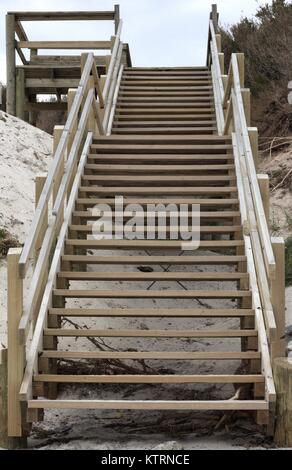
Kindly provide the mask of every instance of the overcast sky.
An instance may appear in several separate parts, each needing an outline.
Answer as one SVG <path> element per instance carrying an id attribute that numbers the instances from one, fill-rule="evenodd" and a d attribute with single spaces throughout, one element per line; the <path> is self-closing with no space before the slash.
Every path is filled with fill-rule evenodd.
<path id="1" fill-rule="evenodd" d="M 205 63 L 208 20 L 208 16 L 213 0 L 85 0 L 62 0 L 51 0 L 44 2 L 37 0 L 1 0 L 0 5 L 0 80 L 5 82 L 6 73 L 5 68 L 5 15 L 7 11 L 50 10 L 110 10 L 116 2 L 121 5 L 121 16 L 124 21 L 122 40 L 129 43 L 134 66 L 168 66 L 201 65 Z M 59 40 L 63 39 L 72 40 L 80 39 L 103 40 L 108 38 L 113 32 L 113 26 L 111 22 L 93 22 L 35 23 L 25 22 L 24 26 L 30 40 Z M 239 20 L 242 15 L 250 16 L 254 14 L 257 8 L 258 4 L 271 3 L 271 1 L 253 0 L 217 0 L 221 22 L 226 25 L 231 24 Z"/>

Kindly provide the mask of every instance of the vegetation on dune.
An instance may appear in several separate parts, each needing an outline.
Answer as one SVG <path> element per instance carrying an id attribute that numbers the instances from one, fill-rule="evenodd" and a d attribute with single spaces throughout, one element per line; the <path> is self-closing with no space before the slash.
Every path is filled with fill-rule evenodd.
<path id="1" fill-rule="evenodd" d="M 292 133 L 292 106 L 288 104 L 288 82 L 292 80 L 292 2 L 284 0 L 274 0 L 271 5 L 260 5 L 254 18 L 242 17 L 238 23 L 228 27 L 221 26 L 222 44 L 225 55 L 226 68 L 229 64 L 231 52 L 244 52 L 246 59 L 246 86 L 250 88 L 253 95 L 252 117 L 254 125 L 258 126 L 262 135 L 268 136 L 285 136 Z"/>
<path id="2" fill-rule="evenodd" d="M 4 228 L 0 228 L 0 257 L 6 256 L 10 248 L 18 247 L 21 246 L 18 240 L 14 237 Z"/>

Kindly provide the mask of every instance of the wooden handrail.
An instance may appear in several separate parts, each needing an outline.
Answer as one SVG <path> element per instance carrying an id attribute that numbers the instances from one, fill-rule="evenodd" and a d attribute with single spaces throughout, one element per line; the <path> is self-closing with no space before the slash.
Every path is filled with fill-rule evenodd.
<path id="1" fill-rule="evenodd" d="M 226 135 L 231 132 L 235 161 L 237 179 L 246 251 L 249 252 L 249 272 L 255 283 L 254 294 L 259 303 L 261 310 L 256 319 L 258 328 L 262 332 L 263 325 L 261 318 L 264 318 L 265 331 L 271 343 L 276 337 L 277 329 L 271 300 L 270 283 L 275 278 L 276 263 L 258 182 L 243 100 L 242 95 L 243 78 L 240 73 L 237 54 L 232 54 L 227 77 L 225 76 L 223 82 L 223 73 L 221 69 L 214 22 L 211 13 L 211 19 L 209 25 L 208 50 L 207 64 L 211 69 L 213 83 L 215 107 L 219 134 Z M 260 339 L 262 349 L 266 348 L 264 335 Z M 271 373 L 268 363 L 266 374 L 267 378 Z M 273 395 L 273 390 L 270 390 L 269 394 Z"/>
<path id="2" fill-rule="evenodd" d="M 93 133 L 88 133 L 72 188 L 69 200 L 65 211 L 64 220 L 61 228 L 50 269 L 48 277 L 48 281 L 46 286 L 31 343 L 30 343 L 25 370 L 22 383 L 20 389 L 20 400 L 26 400 L 32 397 L 32 381 L 35 365 L 37 360 L 38 352 L 42 346 L 43 332 L 49 306 L 51 305 L 51 299 L 52 293 L 56 280 L 57 271 L 60 265 L 60 261 L 64 248 L 64 243 L 67 236 L 68 228 L 71 222 L 74 207 L 78 194 L 79 187 L 82 176 L 84 172 L 84 168 L 86 163 L 93 137 Z"/>
<path id="3" fill-rule="evenodd" d="M 121 65 L 120 68 L 115 89 L 112 105 L 110 114 L 107 127 L 106 134 L 106 135 L 110 135 L 111 134 L 113 122 L 117 104 L 119 91 L 123 73 L 124 67 L 125 66 Z"/>
<path id="4" fill-rule="evenodd" d="M 32 223 L 29 234 L 23 248 L 19 263 L 20 276 L 24 279 L 28 266 L 30 256 L 34 248 L 35 242 L 40 232 L 42 214 L 45 209 L 52 192 L 54 181 L 60 167 L 64 153 L 66 150 L 70 134 L 77 119 L 78 114 L 84 98 L 85 91 L 85 87 L 88 82 L 94 61 L 93 53 L 90 53 L 83 71 L 78 89 L 63 132 L 47 177 Z"/>
<path id="5" fill-rule="evenodd" d="M 19 41 L 17 44 L 20 49 L 58 49 L 62 50 L 71 49 L 75 49 L 79 50 L 84 49 L 95 49 L 106 50 L 111 49 L 111 41 Z"/>
<path id="6" fill-rule="evenodd" d="M 88 54 L 79 85 L 60 140 L 37 207 L 30 232 L 21 254 L 19 262 L 19 270 L 21 277 L 25 277 L 30 257 L 35 248 L 35 243 L 39 236 L 42 226 L 43 214 L 47 207 L 56 178 L 60 170 L 72 131 L 77 127 L 67 160 L 65 168 L 55 199 L 49 224 L 46 230 L 37 262 L 34 270 L 28 299 L 29 301 L 21 317 L 18 330 L 20 343 L 24 344 L 28 335 L 36 307 L 42 292 L 41 279 L 45 276 L 44 267 L 48 262 L 52 246 L 56 237 L 56 228 L 61 225 L 65 199 L 72 177 L 78 154 L 78 150 L 81 144 L 89 116 L 92 109 L 98 129 L 100 135 L 104 135 L 107 127 L 110 114 L 115 104 L 116 90 L 119 85 L 117 80 L 118 72 L 122 70 L 121 61 L 123 45 L 119 40 L 122 25 L 121 20 L 115 42 L 117 53 L 113 54 L 107 82 L 109 87 L 107 96 L 101 88 L 99 77 L 96 68 L 93 53 Z M 92 74 L 97 101 L 93 88 L 86 94 L 91 72 Z M 85 102 L 78 125 L 76 123 L 84 98 Z M 105 106 L 105 95 L 106 99 L 105 119 L 103 124 L 101 110 Z"/>
<path id="7" fill-rule="evenodd" d="M 123 49 L 123 44 L 121 41 L 120 43 L 117 56 L 112 73 L 109 91 L 107 97 L 103 123 L 104 129 L 107 129 L 113 102 L 115 90 L 116 88 L 116 83 L 121 62 Z"/>
<path id="8" fill-rule="evenodd" d="M 111 59 L 107 75 L 106 81 L 104 86 L 103 93 L 104 100 L 106 103 L 110 87 L 113 73 L 115 65 L 117 58 L 120 42 L 120 38 L 122 29 L 122 20 L 120 20 L 120 21 L 117 33 L 115 37 L 114 47 L 113 47 Z"/>

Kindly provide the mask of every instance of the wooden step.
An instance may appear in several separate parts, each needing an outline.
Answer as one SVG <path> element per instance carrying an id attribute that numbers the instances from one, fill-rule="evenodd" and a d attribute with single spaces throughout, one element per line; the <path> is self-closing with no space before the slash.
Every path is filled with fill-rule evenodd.
<path id="1" fill-rule="evenodd" d="M 128 112 L 129 109 L 135 109 L 136 112 L 139 109 L 140 112 L 145 109 L 150 108 L 152 112 L 155 108 L 160 110 L 162 109 L 166 112 L 171 112 L 171 109 L 175 108 L 179 109 L 183 108 L 187 108 L 191 109 L 196 108 L 202 109 L 200 108 L 213 108 L 213 101 L 208 100 L 206 102 L 202 100 L 198 101 L 191 100 L 193 101 L 183 102 L 181 99 L 180 102 L 164 102 L 160 100 L 154 103 L 152 102 L 148 103 L 144 102 L 139 103 L 139 102 L 134 103 L 128 102 L 123 103 L 119 102 L 117 105 L 118 112 L 121 107 Z"/>
<path id="2" fill-rule="evenodd" d="M 83 409 L 94 410 L 98 409 L 117 410 L 174 410 L 178 411 L 187 410 L 206 410 L 219 411 L 236 410 L 253 411 L 260 410 L 265 411 L 269 410 L 269 402 L 262 400 L 232 400 L 186 401 L 176 400 L 172 401 L 146 400 L 75 400 L 51 400 L 40 399 L 36 400 L 27 400 L 28 409 Z"/>
<path id="3" fill-rule="evenodd" d="M 180 154 L 179 156 L 171 154 L 170 155 L 156 154 L 143 154 L 135 155 L 131 154 L 127 155 L 123 154 L 95 154 L 93 153 L 88 155 L 88 163 L 94 163 L 98 162 L 98 164 L 104 163 L 109 164 L 117 163 L 118 164 L 138 164 L 138 163 L 159 165 L 181 164 L 187 165 L 196 163 L 197 162 L 207 164 L 226 164 L 231 161 L 233 162 L 234 158 L 233 154 L 218 155 L 214 154 L 192 155 L 186 155 Z"/>
<path id="4" fill-rule="evenodd" d="M 62 255 L 62 261 L 82 264 L 86 264 L 123 265 L 121 264 L 130 265 L 143 265 L 147 266 L 156 265 L 235 265 L 241 263 L 246 263 L 246 256 L 240 256 L 229 255 L 221 256 L 217 255 L 213 256 L 208 255 L 202 256 L 113 256 L 73 255 Z"/>
<path id="5" fill-rule="evenodd" d="M 123 199 L 123 206 L 130 204 L 135 204 L 144 207 L 150 204 L 156 205 L 161 204 L 166 206 L 170 204 L 174 204 L 178 205 L 185 204 L 190 205 L 197 204 L 203 206 L 232 206 L 240 204 L 238 198 L 215 199 L 209 198 L 201 199 L 203 198 L 176 198 L 174 197 L 165 199 L 163 198 L 131 198 L 127 197 Z M 86 207 L 94 206 L 98 204 L 106 204 L 112 207 L 116 205 L 117 202 L 116 199 L 110 198 L 78 198 L 75 203 L 82 205 Z"/>
<path id="6" fill-rule="evenodd" d="M 162 77 L 163 76 L 176 76 L 179 78 L 181 78 L 185 76 L 189 77 L 190 76 L 194 76 L 203 75 L 207 77 L 210 77 L 211 75 L 209 70 L 201 71 L 203 70 L 156 70 L 158 71 L 152 70 L 138 70 L 132 69 L 134 70 L 124 70 L 123 77 L 127 77 L 130 76 L 130 77 L 137 76 L 151 76 L 153 75 Z"/>
<path id="7" fill-rule="evenodd" d="M 188 127 L 193 128 L 204 128 L 208 126 L 215 126 L 216 122 L 212 119 L 200 121 L 199 120 L 193 121 L 191 120 L 187 121 L 179 120 L 175 121 L 175 120 L 170 121 L 162 120 L 161 121 L 157 120 L 150 121 L 150 120 L 146 121 L 136 120 L 121 121 L 117 118 L 118 120 L 114 121 L 113 125 L 113 129 L 122 128 L 133 128 L 137 127 L 146 128 L 164 127 L 169 128 L 173 128 L 180 127 L 184 128 Z M 176 131 L 174 128 L 173 130 L 174 134 Z"/>
<path id="8" fill-rule="evenodd" d="M 88 170 L 93 170 L 99 173 L 110 173 L 114 172 L 123 173 L 133 173 L 140 172 L 144 173 L 149 174 L 157 172 L 162 172 L 166 173 L 173 172 L 178 173 L 183 172 L 188 173 L 192 172 L 223 171 L 227 171 L 231 170 L 235 171 L 235 166 L 232 164 L 210 165 L 212 164 L 204 165 L 170 165 L 165 166 L 155 165 L 144 165 L 146 164 L 137 165 L 133 164 L 129 165 L 115 164 L 116 165 L 106 164 L 86 164 L 85 169 Z"/>
<path id="9" fill-rule="evenodd" d="M 228 308 L 222 309 L 210 309 L 202 308 L 198 309 L 184 308 L 179 309 L 175 308 L 166 308 L 168 309 L 156 308 L 151 309 L 143 308 L 128 308 L 124 309 L 118 308 L 98 309 L 90 308 L 51 308 L 49 311 L 49 315 L 54 315 L 64 317 L 73 317 L 77 318 L 94 317 L 111 317 L 115 318 L 117 317 L 158 318 L 208 318 L 231 318 L 254 317 L 255 313 L 253 309 L 232 309 Z"/>
<path id="10" fill-rule="evenodd" d="M 148 72 L 155 71 L 159 72 L 162 71 L 166 72 L 169 71 L 177 72 L 181 71 L 182 72 L 186 71 L 191 72 L 195 72 L 202 71 L 207 72 L 209 71 L 209 67 L 205 66 L 200 66 L 190 67 L 186 66 L 172 67 L 158 66 L 156 67 L 126 67 L 124 68 L 124 72 L 139 72 L 144 71 Z"/>
<path id="11" fill-rule="evenodd" d="M 182 240 L 109 240 L 84 240 L 66 239 L 66 246 L 69 246 L 77 248 L 83 248 L 96 250 L 99 249 L 133 249 L 137 250 L 142 249 L 164 249 L 168 250 L 175 249 L 182 249 Z M 206 249 L 207 250 L 217 250 L 244 247 L 244 240 L 212 240 L 210 241 L 200 241 L 200 250 Z"/>
<path id="12" fill-rule="evenodd" d="M 34 382 L 55 383 L 73 383 L 92 384 L 103 383 L 126 384 L 143 384 L 147 383 L 154 384 L 172 384 L 195 383 L 202 384 L 206 383 L 223 384 L 229 383 L 233 384 L 254 383 L 264 383 L 264 376 L 255 374 L 253 375 L 165 375 L 167 374 L 159 375 L 74 375 L 40 374 L 34 376 Z"/>
<path id="13" fill-rule="evenodd" d="M 157 86 L 162 85 L 170 85 L 180 87 L 187 85 L 197 86 L 206 85 L 212 85 L 212 81 L 210 77 L 208 77 L 201 75 L 203 76 L 189 77 L 184 77 L 184 79 L 178 79 L 174 77 L 147 77 L 143 76 L 137 77 L 129 77 L 122 79 L 121 84 L 124 85 L 130 85 L 128 84 L 135 85 L 144 86 L 153 85 Z"/>
<path id="14" fill-rule="evenodd" d="M 85 281 L 160 281 L 178 281 L 176 280 L 185 281 L 230 281 L 249 280 L 249 274 L 245 273 L 207 272 L 204 273 L 200 272 L 195 273 L 175 272 L 161 272 L 143 273 L 139 272 L 133 273 L 116 272 L 112 273 L 104 272 L 61 272 L 58 273 L 58 278 L 61 279 Z"/>
<path id="15" fill-rule="evenodd" d="M 81 351 L 42 351 L 39 357 L 51 359 L 94 359 L 99 360 L 103 359 L 136 360 L 253 360 L 262 358 L 260 352 L 255 352 L 251 351 L 247 352 L 224 352 L 220 351 L 216 352 L 172 352 L 168 351 L 164 352 L 157 351 L 147 352 L 133 352 L 107 351 L 103 352 Z"/>
<path id="16" fill-rule="evenodd" d="M 186 103 L 190 104 L 191 103 L 204 102 L 212 103 L 214 98 L 209 95 L 196 95 L 191 97 L 187 95 L 178 95 L 176 94 L 167 96 L 161 95 L 163 94 L 148 96 L 125 96 L 120 94 L 118 100 L 118 105 L 127 106 L 136 103 L 141 104 L 157 103 Z"/>
<path id="17" fill-rule="evenodd" d="M 128 134 L 132 135 L 136 134 L 151 135 L 164 134 L 169 133 L 170 135 L 174 133 L 174 128 L 170 127 L 161 127 L 158 126 L 154 127 L 149 127 L 151 128 L 145 127 L 146 128 L 139 127 L 137 128 L 133 127 L 129 128 L 125 128 L 113 127 L 112 130 L 113 134 Z M 176 134 L 181 134 L 185 135 L 190 134 L 192 135 L 197 134 L 213 134 L 216 129 L 214 126 L 209 127 L 205 126 L 206 127 L 176 127 L 175 130 Z"/>
<path id="18" fill-rule="evenodd" d="M 91 290 L 63 289 L 54 289 L 53 295 L 57 297 L 72 298 L 116 298 L 120 299 L 124 298 L 129 299 L 191 299 L 199 298 L 216 299 L 229 299 L 250 298 L 251 295 L 250 291 L 230 290 L 210 290 L 206 291 L 202 290 L 182 290 L 178 291 L 166 290 L 161 291 L 157 290 L 99 290 L 95 289 Z"/>
<path id="19" fill-rule="evenodd" d="M 208 211 L 195 213 L 200 216 L 200 221 L 207 219 L 215 220 L 230 219 L 236 218 L 240 217 L 240 211 L 229 211 Z M 73 216 L 81 219 L 92 220 L 99 220 L 100 215 L 95 214 L 88 210 L 86 211 L 74 211 Z M 150 217 L 156 217 L 158 214 L 154 212 L 147 213 L 143 212 L 142 214 L 135 213 L 135 217 L 139 217 L 139 222 L 141 222 L 141 226 L 145 226 L 142 223 Z M 117 214 L 110 212 L 104 212 L 102 216 L 110 218 L 115 218 Z M 132 210 L 128 214 L 124 214 L 124 220 L 130 220 L 134 215 Z M 189 219 L 194 215 L 189 211 Z M 167 212 L 166 214 L 167 220 L 171 217 Z M 202 243 L 201 247 L 207 246 Z M 191 230 L 194 230 L 193 226 Z M 214 248 L 218 245 L 214 246 Z"/>
<path id="20" fill-rule="evenodd" d="M 181 195 L 181 196 L 208 195 L 216 195 L 237 194 L 237 186 L 231 186 L 189 187 L 183 187 L 179 186 L 173 187 L 156 187 L 150 188 L 138 186 L 140 187 L 112 187 L 88 186 L 80 186 L 80 192 L 83 193 L 115 196 L 116 195 L 132 195 L 136 196 L 141 195 L 145 196 L 148 195 L 152 196 L 157 195 L 167 196 L 168 195 L 176 196 Z"/>
<path id="21" fill-rule="evenodd" d="M 119 107 L 116 108 L 116 113 L 119 117 L 126 116 L 138 115 L 143 116 L 144 119 L 146 116 L 150 116 L 165 115 L 169 117 L 169 118 L 179 116 L 187 116 L 191 115 L 191 116 L 195 115 L 199 116 L 206 115 L 210 115 L 214 116 L 215 110 L 214 106 L 201 108 L 197 106 L 196 107 L 188 108 L 183 107 L 179 108 L 170 108 L 166 110 L 163 108 L 145 108 L 141 107 L 140 109 L 135 109 Z"/>
<path id="22" fill-rule="evenodd" d="M 108 185 L 114 185 L 122 183 L 129 185 L 137 184 L 137 183 L 154 185 L 155 184 L 161 185 L 170 184 L 188 184 L 201 183 L 209 184 L 218 182 L 227 183 L 233 183 L 237 180 L 235 175 L 199 175 L 195 176 L 183 175 L 144 175 L 101 175 L 82 175 L 82 182 L 95 182 L 95 184 Z"/>
<path id="23" fill-rule="evenodd" d="M 185 154 L 197 154 L 195 153 L 204 154 L 211 154 L 212 152 L 215 154 L 226 154 L 226 151 L 232 150 L 232 145 L 228 144 L 216 144 L 212 145 L 208 144 L 202 145 L 196 145 L 192 144 L 186 145 L 178 145 L 158 144 L 154 143 L 151 145 L 146 143 L 144 144 L 129 144 L 129 143 L 114 145 L 110 143 L 100 143 L 97 145 L 92 145 L 92 150 L 96 150 L 101 153 L 128 154 L 132 152 L 134 155 L 147 153 L 152 154 L 174 154 L 179 155 L 180 153 Z"/>
<path id="24" fill-rule="evenodd" d="M 121 85 L 119 91 L 120 95 L 131 93 L 142 93 L 146 95 L 165 93 L 170 93 L 174 94 L 176 93 L 180 94 L 187 93 L 194 93 L 197 95 L 201 93 L 204 94 L 210 94 L 212 97 L 213 89 L 212 85 L 202 86 L 186 86 L 182 87 L 168 86 L 133 86 L 130 84 L 128 85 Z"/>
<path id="25" fill-rule="evenodd" d="M 182 121 L 186 123 L 190 121 L 196 122 L 201 120 L 202 121 L 210 122 L 211 120 L 216 124 L 215 115 L 213 112 L 207 112 L 200 114 L 191 114 L 193 113 L 187 114 L 180 113 L 170 114 L 149 114 L 133 113 L 125 114 L 121 112 L 116 114 L 115 120 L 120 123 L 125 122 L 126 125 L 127 121 L 137 122 L 141 121 L 143 122 L 154 121 L 161 122 L 165 121 L 170 123 L 170 124 L 174 121 L 178 121 L 178 122 Z"/>
<path id="26" fill-rule="evenodd" d="M 85 329 L 62 329 L 44 328 L 44 336 L 67 337 L 122 337 L 131 338 L 135 337 L 152 338 L 234 338 L 257 337 L 257 330 L 220 330 L 222 331 L 214 330 L 139 330 L 119 330 L 109 329 L 105 330 Z"/>
<path id="27" fill-rule="evenodd" d="M 147 145 L 153 143 L 159 144 L 170 143 L 174 145 L 187 144 L 208 144 L 206 145 L 214 144 L 218 144 L 227 143 L 231 146 L 231 140 L 230 136 L 220 136 L 216 135 L 210 136 L 206 138 L 206 136 L 178 136 L 174 135 L 170 136 L 158 136 L 151 138 L 147 137 L 127 136 L 126 137 L 120 136 L 100 136 L 95 138 L 92 147 L 93 148 L 98 144 L 103 144 L 105 143 L 114 145 L 128 143 L 143 144 Z"/>
<path id="28" fill-rule="evenodd" d="M 209 234 L 207 235 L 214 234 L 230 234 L 237 233 L 242 234 L 243 230 L 242 226 L 225 225 L 221 226 L 205 225 L 207 226 L 200 226 L 200 232 L 203 236 L 203 234 Z M 93 224 L 88 224 L 84 225 L 69 225 L 69 231 L 74 232 L 86 234 L 92 234 L 94 229 Z M 173 227 L 165 226 L 156 226 L 150 228 L 157 234 L 159 230 L 168 234 L 172 231 L 176 233 L 180 233 L 180 227 L 172 226 Z M 136 233 L 146 233 L 149 227 L 143 226 L 136 227 Z M 191 232 L 192 228 L 193 227 L 189 226 L 188 228 Z"/>

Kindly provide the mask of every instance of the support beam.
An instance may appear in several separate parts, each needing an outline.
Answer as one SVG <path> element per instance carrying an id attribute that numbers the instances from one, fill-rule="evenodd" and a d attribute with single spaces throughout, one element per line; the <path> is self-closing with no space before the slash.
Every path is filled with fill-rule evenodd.
<path id="1" fill-rule="evenodd" d="M 20 119 L 24 120 L 25 114 L 25 72 L 23 68 L 17 68 L 16 71 L 17 71 L 16 76 L 16 116 Z"/>
<path id="2" fill-rule="evenodd" d="M 16 437 L 8 438 L 8 395 L 7 391 L 8 383 L 8 372 L 7 367 L 8 353 L 7 349 L 0 349 L 0 447 L 4 449 L 14 450 L 28 447 L 26 437 Z"/>
<path id="3" fill-rule="evenodd" d="M 251 146 L 254 162 L 256 170 L 257 170 L 259 162 L 258 153 L 258 131 L 257 127 L 248 127 L 248 132 Z"/>
<path id="4" fill-rule="evenodd" d="M 251 96 L 250 89 L 246 88 L 244 88 L 240 91 L 242 92 L 242 96 L 245 113 L 247 125 L 249 128 L 251 124 Z"/>
<path id="5" fill-rule="evenodd" d="M 217 4 L 212 4 L 212 9 L 211 14 L 210 16 L 213 21 L 215 32 L 216 34 L 218 30 L 218 17 Z"/>
<path id="6" fill-rule="evenodd" d="M 244 53 L 236 53 L 237 60 L 238 64 L 239 76 L 240 80 L 240 84 L 241 88 L 244 88 L 245 76 L 245 57 Z"/>
<path id="7" fill-rule="evenodd" d="M 12 14 L 6 14 L 6 56 L 7 78 L 7 95 L 6 110 L 8 114 L 15 115 L 16 113 L 16 76 L 15 53 L 15 16 Z"/>
<path id="8" fill-rule="evenodd" d="M 276 427 L 274 439 L 276 444 L 280 447 L 292 447 L 292 360 L 288 358 L 279 358 L 274 360 L 274 378 L 276 387 L 277 397 Z"/>
<path id="9" fill-rule="evenodd" d="M 39 235 L 37 238 L 35 248 L 35 254 L 34 259 L 36 264 L 38 258 L 39 252 L 42 246 L 45 233 L 47 229 L 48 223 L 48 208 L 47 206 L 45 213 L 44 211 L 42 227 Z M 35 179 L 35 208 L 37 208 L 38 203 L 47 177 L 46 173 L 41 175 L 37 175 Z"/>
<path id="10" fill-rule="evenodd" d="M 285 338 L 284 340 L 285 332 L 285 243 L 283 238 L 279 237 L 272 237 L 272 243 L 276 264 L 276 274 L 275 279 L 271 281 L 271 297 L 277 328 L 277 341 L 271 344 L 271 354 L 273 358 L 285 356 Z M 292 381 L 292 374 L 291 379 Z"/>
<path id="11" fill-rule="evenodd" d="M 115 28 L 115 34 L 117 34 L 118 29 L 120 21 L 120 5 L 115 5 L 114 8 L 115 16 L 114 14 Z"/>
<path id="12" fill-rule="evenodd" d="M 8 310 L 7 314 L 8 318 L 8 436 L 13 437 L 23 437 L 23 425 L 21 408 L 21 404 L 19 398 L 19 393 L 20 387 L 23 377 L 25 362 L 25 347 L 18 342 L 18 326 L 23 310 L 23 281 L 19 276 L 19 270 L 18 265 L 21 254 L 21 248 L 14 248 L 9 250 L 7 258 L 7 269 L 8 289 L 7 293 L 8 303 Z"/>
<path id="13" fill-rule="evenodd" d="M 260 190 L 262 198 L 267 223 L 269 226 L 270 208 L 270 201 L 269 178 L 268 174 L 257 174 L 257 177 Z"/>

